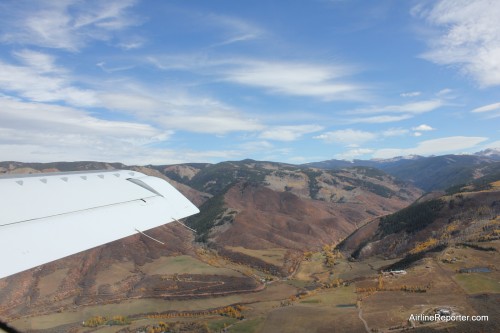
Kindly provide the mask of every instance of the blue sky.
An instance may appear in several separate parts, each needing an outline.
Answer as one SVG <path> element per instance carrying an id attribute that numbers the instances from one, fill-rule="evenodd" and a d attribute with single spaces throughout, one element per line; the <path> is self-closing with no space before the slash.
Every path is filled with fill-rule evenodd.
<path id="1" fill-rule="evenodd" d="M 214 162 L 247 158 L 295 163 L 302 163 L 329 159 L 382 158 L 413 154 L 426 155 L 475 152 L 490 147 L 499 147 L 500 93 L 500 2 L 483 0 L 401 1 L 312 0 L 262 1 L 202 0 L 94 1 L 72 0 L 37 1 L 1 0 L 0 8 L 0 159 L 33 162 L 93 160 L 134 164 L 169 164 L 187 162 Z"/>

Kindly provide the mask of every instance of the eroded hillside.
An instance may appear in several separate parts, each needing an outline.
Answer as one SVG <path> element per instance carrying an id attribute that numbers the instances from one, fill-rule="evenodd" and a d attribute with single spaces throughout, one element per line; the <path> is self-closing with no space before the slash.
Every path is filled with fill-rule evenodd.
<path id="1" fill-rule="evenodd" d="M 500 239 L 500 185 L 498 181 L 486 184 L 480 179 L 474 184 L 459 188 L 458 192 L 438 197 L 431 197 L 427 200 L 420 201 L 393 214 L 377 219 L 350 235 L 341 245 L 341 249 L 352 252 L 353 257 L 362 258 L 377 255 L 382 255 L 388 257 L 395 257 L 407 254 L 414 254 L 440 246 L 445 246 L 460 243 Z"/>

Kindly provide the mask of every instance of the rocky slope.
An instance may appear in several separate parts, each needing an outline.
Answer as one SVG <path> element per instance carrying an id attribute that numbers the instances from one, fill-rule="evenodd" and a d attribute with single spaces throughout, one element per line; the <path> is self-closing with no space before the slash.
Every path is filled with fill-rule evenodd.
<path id="1" fill-rule="evenodd" d="M 459 243 L 485 241 L 500 239 L 500 178 L 496 176 L 494 181 L 487 183 L 480 179 L 469 185 L 457 188 L 455 193 L 434 197 L 430 197 L 426 200 L 420 200 L 414 204 L 393 214 L 374 220 L 352 234 L 339 245 L 340 249 L 350 253 L 355 258 L 364 258 L 375 255 L 381 255 L 387 257 L 397 257 L 410 254 L 414 254 L 441 246 L 446 246 Z"/>

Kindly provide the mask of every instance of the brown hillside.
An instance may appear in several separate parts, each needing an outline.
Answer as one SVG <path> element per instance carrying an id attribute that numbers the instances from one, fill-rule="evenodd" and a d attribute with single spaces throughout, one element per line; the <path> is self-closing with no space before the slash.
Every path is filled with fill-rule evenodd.
<path id="1" fill-rule="evenodd" d="M 433 220 L 423 221 L 425 227 L 414 230 L 411 225 L 400 231 L 393 233 L 384 233 L 384 228 L 380 219 L 375 221 L 351 234 L 343 243 L 341 248 L 350 253 L 354 251 L 354 255 L 360 258 L 364 258 L 375 255 L 382 255 L 388 257 L 395 257 L 405 255 L 409 253 L 413 254 L 427 250 L 439 245 L 447 245 L 465 242 L 473 242 L 500 239 L 500 187 L 495 186 L 491 189 L 486 191 L 466 192 L 431 199 L 441 201 L 441 207 Z M 405 214 L 393 222 L 403 221 L 408 218 Z M 419 207 L 426 202 L 419 201 L 415 207 Z"/>
<path id="2" fill-rule="evenodd" d="M 374 214 L 381 215 L 387 210 L 393 211 L 406 206 L 409 202 L 396 198 L 383 198 L 370 193 L 365 193 L 357 197 L 358 203 L 335 203 L 303 198 L 288 192 L 279 192 L 261 185 L 246 183 L 238 183 L 227 192 L 224 198 L 228 208 L 237 212 L 234 220 L 214 229 L 211 234 L 212 240 L 219 246 L 242 246 L 246 248 L 259 249 L 278 247 L 297 250 L 318 249 L 323 245 L 336 243 L 356 229 L 357 223 L 372 219 Z"/>

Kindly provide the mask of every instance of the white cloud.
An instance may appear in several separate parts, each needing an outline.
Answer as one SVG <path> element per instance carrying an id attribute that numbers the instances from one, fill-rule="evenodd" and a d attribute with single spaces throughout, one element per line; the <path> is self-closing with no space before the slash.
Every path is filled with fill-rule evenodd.
<path id="1" fill-rule="evenodd" d="M 2 107 L 2 111 L 0 114 L 0 125 L 3 128 L 10 128 L 14 130 L 19 130 L 61 133 L 74 133 L 116 136 L 121 137 L 134 136 L 143 138 L 152 137 L 160 134 L 160 131 L 147 124 L 141 123 L 114 121 L 105 120 L 90 116 L 84 111 L 68 107 L 41 103 L 25 102 L 0 96 L 0 100 Z"/>
<path id="2" fill-rule="evenodd" d="M 362 114 L 365 115 L 376 115 L 374 116 L 355 117 L 345 120 L 349 123 L 381 123 L 396 122 L 408 119 L 413 117 L 416 115 L 433 111 L 444 105 L 443 101 L 436 99 L 434 100 L 427 100 L 403 104 L 398 105 L 378 106 L 374 106 L 356 109 L 344 112 L 345 114 L 354 115 Z M 392 115 L 394 114 L 400 114 L 398 115 Z"/>
<path id="3" fill-rule="evenodd" d="M 252 151 L 252 152 L 256 151 L 265 150 L 269 150 L 274 148 L 273 144 L 267 141 L 263 140 L 259 141 L 251 141 L 240 144 L 238 147 L 247 151 Z"/>
<path id="4" fill-rule="evenodd" d="M 230 132 L 243 131 L 258 131 L 263 127 L 257 120 L 248 118 L 235 112 L 231 112 L 215 110 L 211 110 L 208 114 L 191 114 L 187 113 L 181 114 L 171 114 L 160 116 L 157 119 L 160 124 L 166 127 L 200 133 L 217 134 L 225 134 Z"/>
<path id="5" fill-rule="evenodd" d="M 125 50 L 130 50 L 137 49 L 143 47 L 146 42 L 146 39 L 142 37 L 136 35 L 134 36 L 126 36 L 128 37 L 122 39 L 117 45 L 119 47 Z"/>
<path id="6" fill-rule="evenodd" d="M 418 137 L 422 136 L 422 133 L 421 132 L 415 132 L 412 134 L 416 137 Z"/>
<path id="7" fill-rule="evenodd" d="M 144 95 L 139 92 L 129 91 L 131 92 L 109 92 L 105 91 L 98 95 L 99 100 L 102 105 L 111 110 L 134 113 L 138 113 L 142 112 L 143 115 L 153 114 L 155 110 L 162 109 L 162 102 L 151 96 Z"/>
<path id="8" fill-rule="evenodd" d="M 38 73 L 59 73 L 61 74 L 65 72 L 60 68 L 55 65 L 55 58 L 51 55 L 27 49 L 24 49 L 13 53 L 15 56 L 24 63 L 29 68 Z"/>
<path id="9" fill-rule="evenodd" d="M 259 38 L 265 33 L 261 28 L 247 21 L 243 20 L 239 18 L 229 16 L 217 14 L 209 14 L 206 18 L 208 22 L 214 25 L 221 26 L 225 29 L 225 39 L 211 46 L 220 46 L 227 45 L 239 42 L 251 40 Z"/>
<path id="10" fill-rule="evenodd" d="M 341 143 L 349 147 L 357 147 L 361 144 L 368 143 L 372 143 L 375 141 L 379 141 L 400 136 L 408 135 L 411 132 L 407 129 L 401 128 L 390 128 L 379 132 L 371 132 L 349 129 L 333 131 L 324 133 L 312 138 L 322 140 L 328 143 Z M 370 153 L 366 150 L 372 150 L 367 148 L 357 148 L 341 154 L 342 158 L 349 159 L 356 156 Z"/>
<path id="11" fill-rule="evenodd" d="M 116 92 L 103 92 L 99 97 L 103 106 L 109 109 L 124 112 L 132 115 L 136 118 L 149 123 L 154 123 L 163 128 L 177 130 L 183 130 L 197 133 L 220 134 L 242 131 L 259 131 L 264 129 L 264 125 L 256 118 L 245 114 L 217 100 L 207 97 L 194 96 L 183 91 L 172 91 L 168 92 L 135 85 L 131 87 L 124 87 L 124 91 Z"/>
<path id="12" fill-rule="evenodd" d="M 290 147 L 276 147 L 271 143 L 265 140 L 261 140 L 257 141 L 249 141 L 236 145 L 240 155 L 249 158 L 253 158 L 256 154 L 260 160 L 276 161 L 278 156 L 283 157 L 287 156 L 287 160 L 291 159 L 288 156 L 292 150 Z"/>
<path id="13" fill-rule="evenodd" d="M 328 66 L 294 62 L 239 61 L 234 61 L 235 67 L 222 70 L 222 75 L 225 80 L 235 83 L 267 89 L 271 92 L 288 95 L 305 96 L 317 97 L 326 100 L 353 99 L 360 99 L 364 97 L 364 88 L 356 84 L 350 83 L 339 79 L 351 73 L 350 69 L 345 66 Z"/>
<path id="14" fill-rule="evenodd" d="M 415 147 L 410 148 L 392 149 L 378 149 L 373 154 L 373 158 L 389 158 L 397 156 L 416 155 L 435 155 L 449 153 L 458 152 L 475 147 L 479 144 L 489 139 L 485 137 L 476 137 L 454 136 L 422 141 Z"/>
<path id="15" fill-rule="evenodd" d="M 107 139 L 103 140 L 85 138 L 81 139 L 74 137 L 65 136 L 59 139 L 67 143 L 63 145 L 47 139 L 47 137 L 37 136 L 36 139 L 41 140 L 45 140 L 50 146 L 44 143 L 32 141 L 31 143 L 21 144 L 0 143 L 0 155 L 9 160 L 13 160 L 23 162 L 43 162 L 66 161 L 96 161 L 119 162 L 134 165 L 157 164 L 172 164 L 187 163 L 195 161 L 202 162 L 212 162 L 222 160 L 240 159 L 245 157 L 240 150 L 200 150 L 200 151 L 165 148 L 153 148 L 146 146 L 140 146 L 125 142 Z"/>
<path id="16" fill-rule="evenodd" d="M 263 89 L 268 92 L 276 94 L 314 97 L 325 101 L 338 100 L 365 100 L 369 97 L 368 88 L 361 84 L 350 82 L 349 77 L 357 70 L 352 66 L 341 64 L 327 65 L 310 62 L 290 61 L 281 61 L 262 59 L 251 59 L 232 57 L 220 57 L 213 59 L 202 56 L 188 55 L 173 56 L 150 56 L 145 59 L 158 68 L 164 70 L 181 70 L 190 71 L 196 74 L 203 74 L 217 78 L 217 81 L 224 81 Z"/>
<path id="17" fill-rule="evenodd" d="M 259 136 L 260 138 L 265 139 L 283 141 L 294 141 L 300 138 L 305 134 L 311 133 L 319 131 L 323 129 L 323 127 L 316 125 L 292 125 L 288 126 L 275 126 L 268 128 L 262 132 Z"/>
<path id="18" fill-rule="evenodd" d="M 77 106 L 91 106 L 97 103 L 95 94 L 92 90 L 79 88 L 75 86 L 73 81 L 65 69 L 60 67 L 56 66 L 54 57 L 44 53 L 28 50 L 22 50 L 13 54 L 26 65 L 22 66 L 9 64 L 0 60 L 0 90 L 16 93 L 23 97 L 33 101 L 42 102 L 48 102 L 63 101 L 69 104 Z"/>
<path id="19" fill-rule="evenodd" d="M 111 38 L 113 32 L 124 29 L 132 25 L 137 24 L 137 20 L 128 15 L 128 9 L 136 4 L 136 0 L 88 1 L 84 2 L 73 0 L 59 1 L 37 2 L 20 1 L 9 7 L 3 5 L 2 9 L 7 9 L 3 14 L 2 21 L 4 21 L 1 38 L 5 42 L 61 49 L 72 51 L 77 51 L 91 40 L 107 40 Z"/>
<path id="20" fill-rule="evenodd" d="M 401 136 L 407 134 L 409 131 L 407 129 L 397 128 L 392 128 L 387 130 L 386 130 L 381 133 L 382 135 L 383 136 L 388 137 Z"/>
<path id="21" fill-rule="evenodd" d="M 112 67 L 108 67 L 106 63 L 104 62 L 100 62 L 95 65 L 104 71 L 104 72 L 108 73 L 112 73 L 116 72 L 129 70 L 134 68 L 135 67 L 134 65 L 122 66 Z"/>
<path id="22" fill-rule="evenodd" d="M 500 103 L 495 103 L 491 104 L 476 108 L 471 111 L 471 112 L 476 113 L 488 112 L 498 110 L 500 109 Z"/>
<path id="23" fill-rule="evenodd" d="M 422 94 L 421 93 L 420 91 L 416 91 L 414 92 L 409 92 L 401 93 L 400 96 L 403 97 L 416 97 Z"/>
<path id="24" fill-rule="evenodd" d="M 412 118 L 414 116 L 410 114 L 402 114 L 404 115 L 394 116 L 385 115 L 366 117 L 357 117 L 346 120 L 347 123 L 383 123 L 396 122 Z"/>
<path id="25" fill-rule="evenodd" d="M 437 109 L 443 105 L 443 101 L 437 99 L 435 100 L 427 100 L 410 103 L 403 104 L 399 105 L 379 106 L 374 106 L 367 108 L 357 109 L 348 112 L 351 114 L 366 114 L 389 113 L 419 114 L 429 112 Z"/>
<path id="26" fill-rule="evenodd" d="M 20 101 L 2 96 L 0 100 L 2 107 L 0 114 L 0 151 L 4 159 L 26 161 L 85 160 L 130 161 L 148 149 L 149 144 L 156 144 L 167 141 L 173 133 L 173 131 L 159 129 L 147 124 L 136 122 L 112 121 L 90 116 L 86 112 L 73 108 L 47 104 Z"/>
<path id="27" fill-rule="evenodd" d="M 484 148 L 485 149 L 489 148 L 493 148 L 500 149 L 500 140 L 498 141 L 492 142 L 485 145 Z"/>
<path id="28" fill-rule="evenodd" d="M 335 155 L 335 158 L 340 159 L 348 160 L 352 160 L 361 156 L 370 154 L 374 152 L 374 150 L 373 149 L 359 148 L 358 149 L 354 149 L 338 154 Z"/>
<path id="29" fill-rule="evenodd" d="M 329 143 L 340 143 L 348 145 L 357 145 L 369 141 L 373 140 L 378 136 L 374 133 L 358 130 L 348 129 L 344 129 L 346 130 L 341 130 L 326 132 L 320 135 L 314 137 L 314 139 L 319 139 Z"/>
<path id="30" fill-rule="evenodd" d="M 440 97 L 445 96 L 451 93 L 452 91 L 453 93 L 453 90 L 449 88 L 445 88 L 441 90 L 436 93 L 436 96 Z"/>
<path id="31" fill-rule="evenodd" d="M 157 163 L 155 164 L 182 163 L 196 161 L 209 161 L 223 159 L 244 158 L 244 150 L 207 150 L 197 151 L 178 148 L 172 149 L 170 141 L 174 131 L 164 128 L 158 128 L 142 122 L 128 122 L 102 119 L 89 115 L 84 111 L 74 108 L 41 103 L 25 102 L 0 95 L 0 101 L 2 108 L 0 115 L 0 155 L 6 160 L 15 160 L 27 162 L 39 162 L 87 160 L 112 161 L 134 164 Z M 216 125 L 208 123 L 203 126 Z"/>
<path id="32" fill-rule="evenodd" d="M 15 52 L 15 56 L 25 65 L 21 66 L 5 63 L 0 60 L 0 90 L 9 93 L 14 93 L 23 98 L 33 102 L 56 103 L 62 102 L 68 105 L 79 107 L 98 107 L 113 111 L 119 114 L 125 114 L 132 115 L 141 122 L 154 123 L 167 130 L 184 130 L 199 133 L 223 134 L 236 131 L 257 131 L 263 129 L 263 125 L 256 119 L 250 117 L 219 101 L 205 97 L 194 96 L 183 91 L 170 89 L 166 93 L 164 88 L 147 87 L 132 80 L 122 80 L 120 84 L 94 81 L 85 81 L 86 85 L 91 85 L 92 89 L 84 89 L 79 87 L 81 80 L 72 77 L 71 73 L 63 67 L 58 67 L 54 57 L 44 53 L 27 50 Z"/>
<path id="33" fill-rule="evenodd" d="M 471 111 L 471 112 L 475 113 L 479 113 L 483 114 L 485 119 L 491 119 L 500 117 L 500 103 L 495 103 L 491 104 L 476 108 Z"/>
<path id="34" fill-rule="evenodd" d="M 438 2 L 429 2 L 430 6 L 419 5 L 413 8 L 411 13 L 424 19 L 430 24 L 437 28 L 436 34 L 428 42 L 430 49 L 422 55 L 422 57 L 437 64 L 457 66 L 462 72 L 472 77 L 483 87 L 500 85 L 500 26 L 497 21 L 500 16 L 500 2 L 488 0 L 443 0 Z"/>
<path id="35" fill-rule="evenodd" d="M 421 125 L 412 128 L 413 131 L 429 131 L 436 130 L 430 126 L 425 124 L 421 124 Z"/>

